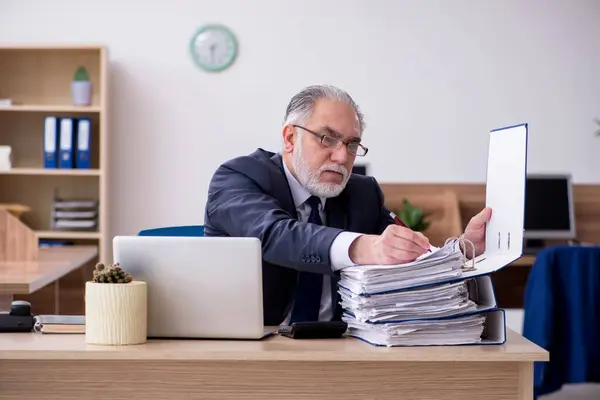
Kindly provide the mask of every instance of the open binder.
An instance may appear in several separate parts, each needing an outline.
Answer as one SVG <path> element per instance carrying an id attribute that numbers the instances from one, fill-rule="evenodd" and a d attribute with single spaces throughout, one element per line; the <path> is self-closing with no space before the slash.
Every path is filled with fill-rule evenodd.
<path id="1" fill-rule="evenodd" d="M 523 253 L 523 242 L 528 133 L 527 123 L 490 131 L 486 182 L 486 207 L 492 208 L 492 215 L 486 226 L 486 245 L 484 253 L 468 260 L 461 249 L 471 252 L 468 241 L 462 238 L 449 238 L 444 246 L 423 258 L 407 264 L 358 266 L 342 269 L 339 285 L 344 320 L 348 323 L 348 334 L 373 344 L 386 346 L 413 345 L 503 344 L 506 340 L 506 320 L 504 310 L 498 307 L 491 274 L 521 257 Z"/>

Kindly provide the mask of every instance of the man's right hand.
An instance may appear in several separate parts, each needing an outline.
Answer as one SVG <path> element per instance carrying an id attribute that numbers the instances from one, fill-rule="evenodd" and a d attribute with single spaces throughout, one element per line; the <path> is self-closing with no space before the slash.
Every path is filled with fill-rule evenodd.
<path id="1" fill-rule="evenodd" d="M 400 264 L 410 262 L 429 251 L 430 247 L 430 241 L 421 233 L 399 225 L 389 225 L 381 235 L 363 235 L 357 238 L 350 247 L 349 252 L 350 257 L 353 262 L 360 265 L 373 264 L 387 265 L 392 264 Z"/>

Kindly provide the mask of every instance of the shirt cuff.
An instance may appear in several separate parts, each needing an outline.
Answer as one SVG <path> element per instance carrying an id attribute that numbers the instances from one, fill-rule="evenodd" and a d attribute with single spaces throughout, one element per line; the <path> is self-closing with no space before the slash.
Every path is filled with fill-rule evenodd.
<path id="1" fill-rule="evenodd" d="M 347 267 L 357 265 L 350 259 L 349 250 L 351 245 L 355 239 L 362 235 L 361 233 L 347 232 L 341 232 L 334 240 L 330 249 L 330 254 L 331 266 L 334 271 Z"/>

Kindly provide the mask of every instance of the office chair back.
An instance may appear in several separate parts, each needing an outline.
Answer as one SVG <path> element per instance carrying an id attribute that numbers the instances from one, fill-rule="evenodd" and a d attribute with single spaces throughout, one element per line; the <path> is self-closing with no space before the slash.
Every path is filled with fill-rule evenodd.
<path id="1" fill-rule="evenodd" d="M 138 236 L 190 236 L 195 237 L 204 236 L 204 225 L 189 225 L 187 226 L 179 226 L 165 227 L 149 229 L 142 230 L 138 232 Z"/>

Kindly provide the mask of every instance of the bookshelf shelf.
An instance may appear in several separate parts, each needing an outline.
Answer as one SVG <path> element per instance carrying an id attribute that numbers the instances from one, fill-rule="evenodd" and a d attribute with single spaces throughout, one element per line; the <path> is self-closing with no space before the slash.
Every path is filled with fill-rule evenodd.
<path id="1" fill-rule="evenodd" d="M 32 104 L 30 105 L 22 105 L 0 106 L 0 112 L 37 112 L 60 113 L 98 113 L 102 111 L 100 107 L 96 106 L 82 106 L 60 105 L 38 105 Z"/>
<path id="2" fill-rule="evenodd" d="M 0 44 L 0 99 L 10 99 L 13 105 L 0 105 L 0 146 L 11 146 L 12 169 L 0 172 L 0 204 L 21 204 L 30 210 L 21 215 L 21 221 L 34 231 L 38 240 L 68 240 L 77 245 L 94 245 L 98 247 L 98 259 L 108 260 L 111 252 L 107 226 L 107 156 L 109 136 L 107 110 L 108 101 L 107 50 L 103 46 L 51 44 Z M 44 168 L 44 137 L 45 121 L 48 116 L 60 118 L 90 118 L 90 169 L 78 169 Z M 53 205 L 56 198 L 63 200 L 92 200 L 97 202 L 97 231 L 59 230 L 52 230 Z M 90 106 L 72 105 L 71 85 L 75 72 L 81 65 L 87 69 L 92 86 L 92 97 Z"/>
<path id="3" fill-rule="evenodd" d="M 13 168 L 10 170 L 4 171 L 0 171 L 0 174 L 9 175 L 54 175 L 61 176 L 59 175 L 70 176 L 100 176 L 102 170 L 96 169 L 55 169 L 33 168 Z"/>
<path id="4" fill-rule="evenodd" d="M 99 232 L 90 232 L 68 231 L 60 231 L 56 230 L 52 231 L 45 230 L 47 231 L 35 231 L 36 234 L 39 239 L 61 239 L 84 240 L 95 240 L 100 239 L 101 235 Z"/>

